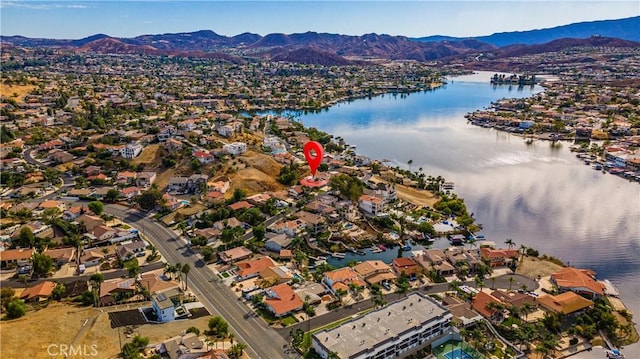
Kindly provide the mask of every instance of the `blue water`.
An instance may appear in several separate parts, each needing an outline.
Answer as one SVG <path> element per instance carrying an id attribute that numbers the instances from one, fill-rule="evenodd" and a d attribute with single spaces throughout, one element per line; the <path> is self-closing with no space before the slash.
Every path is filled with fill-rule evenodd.
<path id="1" fill-rule="evenodd" d="M 442 354 L 448 359 L 473 359 L 473 357 L 465 352 L 465 351 L 459 348 L 457 348 L 450 352 L 444 353 Z"/>
<path id="2" fill-rule="evenodd" d="M 570 143 L 560 143 L 552 147 L 549 142 L 537 141 L 528 146 L 520 137 L 468 124 L 464 117 L 466 113 L 488 107 L 492 101 L 505 97 L 533 97 L 543 88 L 523 88 L 493 87 L 488 84 L 488 74 L 474 77 L 457 78 L 439 90 L 402 96 L 386 95 L 339 104 L 326 111 L 299 115 L 299 119 L 307 126 L 312 126 L 345 139 L 348 143 L 357 147 L 357 152 L 372 158 L 390 160 L 390 165 L 415 170 L 422 168 L 426 175 L 440 175 L 455 183 L 455 192 L 465 199 L 470 212 L 474 212 L 477 222 L 483 224 L 485 238 L 500 245 L 509 237 L 518 245 L 522 244 L 536 248 L 542 253 L 553 255 L 574 266 L 592 268 L 602 278 L 610 279 L 618 288 L 625 303 L 637 314 L 640 309 L 640 186 L 611 175 L 595 171 L 578 160 L 569 150 Z"/>

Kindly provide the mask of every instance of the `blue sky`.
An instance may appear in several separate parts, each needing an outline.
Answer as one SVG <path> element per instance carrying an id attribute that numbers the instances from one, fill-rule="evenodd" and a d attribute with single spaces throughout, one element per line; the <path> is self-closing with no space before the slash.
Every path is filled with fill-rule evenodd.
<path id="1" fill-rule="evenodd" d="M 185 32 L 206 29 L 230 36 L 245 32 L 251 32 L 263 35 L 270 33 L 289 33 L 311 31 L 359 35 L 372 32 L 416 37 L 432 35 L 471 36 L 486 35 L 496 32 L 526 30 L 556 26 L 574 22 L 622 18 L 640 15 L 640 1 L 543 1 L 539 0 L 519 1 L 336 1 L 162 1 L 153 0 L 139 1 L 0 0 L 0 31 L 2 35 L 17 35 L 52 38 L 80 38 L 98 33 L 121 37 L 174 32 Z"/>

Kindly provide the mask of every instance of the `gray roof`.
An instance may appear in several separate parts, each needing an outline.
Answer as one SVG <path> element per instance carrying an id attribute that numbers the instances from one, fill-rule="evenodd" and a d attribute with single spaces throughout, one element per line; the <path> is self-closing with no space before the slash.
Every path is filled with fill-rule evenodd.
<path id="1" fill-rule="evenodd" d="M 379 309 L 351 320 L 331 329 L 318 332 L 313 335 L 315 340 L 329 350 L 337 353 L 340 358 L 349 358 L 354 355 L 373 348 L 388 340 L 392 340 L 403 333 L 437 320 L 450 313 L 446 308 L 418 292 L 413 292 L 406 297 Z"/>
<path id="2" fill-rule="evenodd" d="M 161 310 L 163 309 L 172 308 L 173 306 L 173 302 L 163 293 L 157 294 L 159 295 L 154 296 L 154 302 L 155 300 L 158 306 Z"/>
<path id="3" fill-rule="evenodd" d="M 265 243 L 274 243 L 278 244 L 282 248 L 286 247 L 290 245 L 293 239 L 288 237 L 284 234 L 278 234 L 268 239 Z"/>

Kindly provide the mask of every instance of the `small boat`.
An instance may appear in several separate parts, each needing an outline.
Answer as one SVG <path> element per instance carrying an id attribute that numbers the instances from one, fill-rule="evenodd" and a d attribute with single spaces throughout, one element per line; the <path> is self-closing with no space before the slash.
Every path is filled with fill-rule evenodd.
<path id="1" fill-rule="evenodd" d="M 363 251 L 358 249 L 357 248 L 354 252 L 359 255 L 363 256 L 367 254 Z"/>
<path id="2" fill-rule="evenodd" d="M 382 251 L 379 247 L 373 246 L 372 248 L 371 246 L 370 252 L 373 253 L 381 253 Z"/>
<path id="3" fill-rule="evenodd" d="M 477 236 L 476 234 L 476 239 L 483 240 L 481 239 L 485 239 L 485 236 L 482 234 L 478 234 Z"/>
<path id="4" fill-rule="evenodd" d="M 346 256 L 346 254 L 344 253 L 343 253 L 336 252 L 332 253 L 332 256 L 336 258 L 344 259 Z"/>
<path id="5" fill-rule="evenodd" d="M 386 251 L 388 249 L 382 244 L 381 244 L 377 247 L 382 251 Z"/>

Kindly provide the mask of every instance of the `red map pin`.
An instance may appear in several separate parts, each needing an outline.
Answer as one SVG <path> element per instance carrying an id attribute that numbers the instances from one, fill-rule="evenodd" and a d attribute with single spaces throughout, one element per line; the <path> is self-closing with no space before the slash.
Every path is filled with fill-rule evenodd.
<path id="1" fill-rule="evenodd" d="M 310 168 L 312 175 L 315 176 L 316 171 L 321 163 L 324 156 L 323 153 L 323 148 L 321 144 L 315 141 L 308 141 L 304 146 L 303 152 Z"/>

